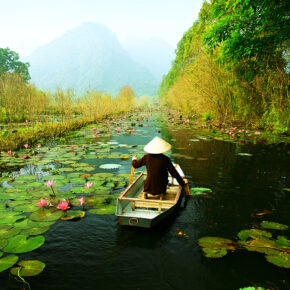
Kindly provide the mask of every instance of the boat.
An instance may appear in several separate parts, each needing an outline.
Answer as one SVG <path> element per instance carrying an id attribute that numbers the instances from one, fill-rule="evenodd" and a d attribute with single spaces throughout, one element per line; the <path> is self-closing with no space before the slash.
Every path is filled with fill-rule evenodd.
<path id="1" fill-rule="evenodd" d="M 144 194 L 144 182 L 147 176 L 146 170 L 140 174 L 120 195 L 117 200 L 116 210 L 115 214 L 119 221 L 120 225 L 148 228 L 154 227 L 174 212 L 181 198 L 182 187 L 178 184 L 177 180 L 169 175 L 169 181 L 167 191 L 163 198 L 158 195 Z M 183 179 L 184 178 L 184 174 L 178 163 L 174 166 Z"/>

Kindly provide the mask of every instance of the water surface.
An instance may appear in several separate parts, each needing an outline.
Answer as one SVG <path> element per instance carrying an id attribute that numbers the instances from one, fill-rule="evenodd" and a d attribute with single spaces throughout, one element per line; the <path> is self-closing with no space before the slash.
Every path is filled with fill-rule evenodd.
<path id="1" fill-rule="evenodd" d="M 191 187 L 209 187 L 214 191 L 206 197 L 183 198 L 177 213 L 154 230 L 120 226 L 115 215 L 95 215 L 88 213 L 84 219 L 73 222 L 57 221 L 45 235 L 46 242 L 42 247 L 30 253 L 18 255 L 23 259 L 37 259 L 46 263 L 46 269 L 38 276 L 26 279 L 30 284 L 32 289 L 193 289 L 201 290 L 222 289 L 236 289 L 252 285 L 258 285 L 273 289 L 290 289 L 289 270 L 275 266 L 267 262 L 262 254 L 240 250 L 219 259 L 209 259 L 204 257 L 197 242 L 199 238 L 206 236 L 218 236 L 235 240 L 238 231 L 258 225 L 263 219 L 290 225 L 289 213 L 290 207 L 289 191 L 282 190 L 289 187 L 289 148 L 285 145 L 239 144 L 213 140 L 188 141 L 203 133 L 159 124 L 154 117 L 136 130 L 142 130 L 134 136 L 115 135 L 111 139 L 123 144 L 135 144 L 144 145 L 157 135 L 165 139 L 173 145 L 171 160 L 180 164 L 189 181 Z M 0 289 L 22 289 L 22 285 L 5 272 L 0 273 Z M 130 172 L 130 161 L 122 161 L 122 168 L 111 173 Z M 272 214 L 259 217 L 253 215 L 268 209 Z M 188 237 L 176 235 L 178 230 L 186 233 Z M 239 156 L 241 152 L 253 154 L 253 156 Z M 284 233 L 289 239 L 289 232 Z"/>

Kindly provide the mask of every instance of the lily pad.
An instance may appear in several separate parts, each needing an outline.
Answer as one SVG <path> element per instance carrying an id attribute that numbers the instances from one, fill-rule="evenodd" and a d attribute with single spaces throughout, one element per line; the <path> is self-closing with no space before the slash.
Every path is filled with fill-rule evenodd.
<path id="1" fill-rule="evenodd" d="M 48 226 L 40 227 L 34 226 L 36 227 L 30 227 L 32 228 L 22 230 L 21 234 L 28 235 L 39 235 L 49 230 L 51 228 Z"/>
<path id="2" fill-rule="evenodd" d="M 0 239 L 0 249 L 5 248 L 3 247 L 7 247 L 6 246 L 8 243 L 9 242 L 5 239 Z"/>
<path id="3" fill-rule="evenodd" d="M 15 255 L 10 255 L 6 257 L 0 259 L 0 272 L 1 272 L 7 269 L 12 267 L 18 260 L 19 258 Z"/>
<path id="4" fill-rule="evenodd" d="M 78 173 L 75 172 L 67 174 L 67 177 L 70 178 L 79 178 L 81 173 Z"/>
<path id="5" fill-rule="evenodd" d="M 28 182 L 29 182 L 33 181 L 37 179 L 37 176 L 33 175 L 20 175 L 22 176 L 15 177 L 15 181 Z"/>
<path id="6" fill-rule="evenodd" d="M 101 208 L 98 208 L 89 210 L 90 213 L 98 215 L 110 215 L 114 214 L 116 209 L 115 205 L 107 205 L 109 206 L 105 206 Z"/>
<path id="7" fill-rule="evenodd" d="M 61 168 L 60 167 L 59 172 L 71 172 L 75 170 L 72 168 Z"/>
<path id="8" fill-rule="evenodd" d="M 204 193 L 210 193 L 213 191 L 209 188 L 205 188 L 197 187 L 193 187 L 195 188 L 190 188 L 190 193 L 193 195 L 198 195 Z"/>
<path id="9" fill-rule="evenodd" d="M 263 221 L 262 220 L 261 226 L 266 229 L 282 230 L 287 230 L 289 227 L 286 225 L 280 224 L 275 222 Z"/>
<path id="10" fill-rule="evenodd" d="M 71 210 L 66 212 L 68 213 L 63 217 L 60 219 L 65 220 L 73 220 L 83 218 L 85 215 L 85 211 L 77 210 Z"/>
<path id="11" fill-rule="evenodd" d="M 87 181 L 83 178 L 73 178 L 69 181 L 72 183 L 81 183 L 82 184 L 86 182 Z"/>
<path id="12" fill-rule="evenodd" d="M 26 218 L 26 216 L 22 215 L 18 215 L 22 213 L 18 212 L 8 211 L 7 210 L 3 212 L 0 212 L 0 226 L 1 224 L 3 225 L 12 224 L 18 220 L 21 220 Z"/>
<path id="13" fill-rule="evenodd" d="M 18 229 L 16 229 L 9 226 L 4 225 L 0 225 L 0 235 L 1 239 L 8 238 L 9 238 L 18 234 L 21 231 Z"/>
<path id="14" fill-rule="evenodd" d="M 37 237 L 28 238 L 28 235 L 18 235 L 8 239 L 8 245 L 2 249 L 4 250 L 2 251 L 9 253 L 23 253 L 32 251 L 40 247 L 45 242 L 45 238 L 42 236 L 35 236 Z"/>
<path id="15" fill-rule="evenodd" d="M 52 221 L 60 219 L 64 214 L 63 212 L 59 210 L 49 209 L 39 209 L 39 210 L 30 214 L 29 219 L 33 221 L 42 221 L 40 222 L 48 221 Z"/>
<path id="16" fill-rule="evenodd" d="M 235 250 L 235 247 L 232 241 L 228 239 L 217 237 L 203 237 L 198 240 L 198 244 L 204 249 L 202 249 L 206 257 L 215 258 L 219 258 L 224 256 L 227 254 L 227 250 Z"/>
<path id="17" fill-rule="evenodd" d="M 14 210 L 26 212 L 33 212 L 38 210 L 39 208 L 40 207 L 35 204 L 31 204 L 31 203 L 29 204 L 25 204 L 21 205 L 21 204 L 15 207 L 14 206 Z"/>
<path id="18" fill-rule="evenodd" d="M 267 261 L 277 266 L 285 268 L 290 268 L 290 253 L 288 252 L 280 252 L 280 253 L 273 255 L 266 255 L 266 257 Z"/>
<path id="19" fill-rule="evenodd" d="M 272 234 L 268 232 L 262 230 L 254 229 L 244 229 L 246 230 L 242 230 L 238 233 L 238 237 L 243 241 L 245 241 L 250 238 L 252 239 L 264 237 L 268 238 L 272 237 Z"/>
<path id="20" fill-rule="evenodd" d="M 249 156 L 247 157 L 253 156 L 253 154 L 247 153 L 238 153 L 239 156 Z"/>
<path id="21" fill-rule="evenodd" d="M 27 261 L 22 261 L 18 263 L 18 266 L 20 267 L 15 267 L 10 270 L 10 273 L 16 276 L 18 276 L 18 271 L 21 277 L 35 276 L 41 273 L 45 267 L 45 263 L 42 262 L 37 260 L 25 260 Z M 20 273 L 19 271 L 20 269 Z"/>
<path id="22" fill-rule="evenodd" d="M 119 164 L 105 164 L 98 166 L 103 169 L 116 169 L 121 167 L 121 165 Z"/>
<path id="23" fill-rule="evenodd" d="M 210 258 L 220 258 L 226 255 L 227 254 L 227 250 L 223 248 L 204 248 L 201 250 L 203 250 L 205 257 Z"/>

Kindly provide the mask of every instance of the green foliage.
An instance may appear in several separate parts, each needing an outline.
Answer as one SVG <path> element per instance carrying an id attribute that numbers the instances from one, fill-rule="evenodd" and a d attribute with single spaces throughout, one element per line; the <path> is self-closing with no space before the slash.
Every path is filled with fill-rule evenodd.
<path id="1" fill-rule="evenodd" d="M 289 18 L 289 6 L 287 1 L 257 0 L 249 0 L 245 1 L 237 0 L 222 0 L 218 1 L 213 1 L 212 8 L 212 14 L 216 21 L 204 35 L 203 39 L 212 51 L 216 47 L 220 47 L 220 59 L 222 62 L 229 63 L 235 66 L 241 61 L 247 60 L 247 67 L 252 69 L 249 71 L 244 71 L 251 79 L 258 73 L 265 69 L 268 65 L 275 66 L 278 58 L 281 59 L 281 52 L 286 41 L 289 40 L 289 27 L 290 23 Z"/>
<path id="2" fill-rule="evenodd" d="M 0 75 L 4 73 L 14 73 L 18 74 L 22 77 L 24 81 L 26 81 L 30 80 L 30 76 L 28 71 L 29 65 L 29 63 L 24 63 L 20 61 L 19 60 L 19 54 L 11 50 L 7 47 L 8 48 L 0 48 Z"/>
<path id="3" fill-rule="evenodd" d="M 189 115 L 206 117 L 207 112 L 211 112 L 211 118 L 217 119 L 221 122 L 228 121 L 247 121 L 248 127 L 263 127 L 278 133 L 288 133 L 290 128 L 289 119 L 290 102 L 289 95 L 289 68 L 287 74 L 287 60 L 289 63 L 289 28 L 289 7 L 286 1 L 256 0 L 251 1 L 231 0 L 220 0 L 209 3 L 204 2 L 198 18 L 184 35 L 178 44 L 176 52 L 176 57 L 168 74 L 163 78 L 159 90 L 159 96 L 161 103 Z"/>

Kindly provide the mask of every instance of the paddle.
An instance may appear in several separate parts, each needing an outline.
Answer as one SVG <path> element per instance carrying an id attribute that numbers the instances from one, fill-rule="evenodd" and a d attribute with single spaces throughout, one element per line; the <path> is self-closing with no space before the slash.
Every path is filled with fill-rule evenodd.
<path id="1" fill-rule="evenodd" d="M 185 186 L 183 187 L 185 191 L 186 195 L 187 196 L 191 196 L 189 187 L 188 182 L 188 180 L 183 177 L 184 178 Z"/>
<path id="2" fill-rule="evenodd" d="M 132 165 L 131 172 L 129 181 L 129 185 L 132 184 L 134 172 L 135 169 Z M 135 154 L 134 157 L 137 157 Z"/>

